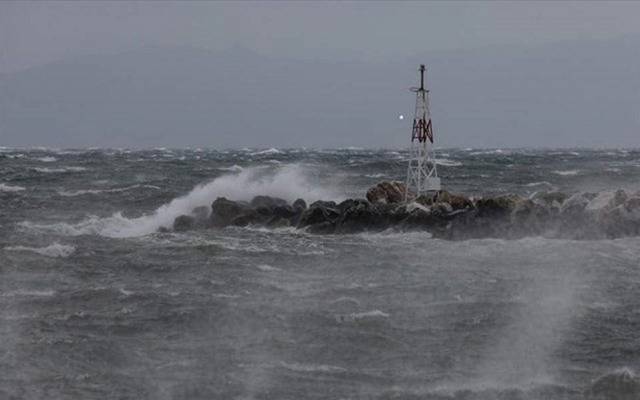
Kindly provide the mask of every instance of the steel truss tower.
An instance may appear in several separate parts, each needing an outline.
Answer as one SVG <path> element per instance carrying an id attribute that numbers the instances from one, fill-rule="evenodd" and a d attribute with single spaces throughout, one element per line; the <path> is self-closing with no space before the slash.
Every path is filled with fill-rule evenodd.
<path id="1" fill-rule="evenodd" d="M 416 93 L 416 97 L 415 116 L 414 116 L 406 184 L 405 201 L 409 199 L 409 194 L 413 193 L 417 196 L 430 192 L 439 191 L 441 188 L 440 179 L 437 174 L 436 163 L 433 144 L 433 130 L 430 112 L 429 91 L 425 89 L 425 66 L 420 64 L 420 88 L 411 88 L 411 91 Z"/>

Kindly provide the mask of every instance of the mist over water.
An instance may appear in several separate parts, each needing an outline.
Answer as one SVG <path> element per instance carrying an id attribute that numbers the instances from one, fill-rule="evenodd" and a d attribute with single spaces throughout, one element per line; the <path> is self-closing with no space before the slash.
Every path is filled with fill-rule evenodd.
<path id="1" fill-rule="evenodd" d="M 441 241 L 424 232 L 317 236 L 293 229 L 233 228 L 162 233 L 157 229 L 171 226 L 175 217 L 223 196 L 235 200 L 250 200 L 255 194 L 310 201 L 364 197 L 365 189 L 380 180 L 404 178 L 406 153 L 396 150 L 330 149 L 160 150 L 35 150 L 3 148 L 0 152 L 0 321 L 0 398 L 267 399 L 331 398 L 466 399 L 629 399 L 638 397 L 640 315 L 638 309 L 640 242 L 638 238 L 590 241 L 544 239 Z M 438 152 L 440 174 L 448 190 L 474 195 L 517 193 L 526 197 L 540 190 L 639 190 L 640 152 L 633 150 L 567 150 L 445 149 Z"/>

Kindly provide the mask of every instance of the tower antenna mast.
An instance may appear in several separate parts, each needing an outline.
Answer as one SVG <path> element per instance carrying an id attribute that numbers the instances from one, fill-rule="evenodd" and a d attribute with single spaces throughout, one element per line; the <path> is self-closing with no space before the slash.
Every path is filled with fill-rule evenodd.
<path id="1" fill-rule="evenodd" d="M 405 202 L 409 197 L 409 193 L 413 192 L 417 196 L 424 194 L 441 190 L 440 178 L 438 177 L 433 142 L 434 142 L 433 129 L 430 110 L 429 95 L 429 90 L 425 89 L 425 66 L 420 64 L 420 88 L 411 88 L 412 92 L 416 93 L 416 99 L 415 114 L 413 122 L 409 160 L 406 183 Z"/>

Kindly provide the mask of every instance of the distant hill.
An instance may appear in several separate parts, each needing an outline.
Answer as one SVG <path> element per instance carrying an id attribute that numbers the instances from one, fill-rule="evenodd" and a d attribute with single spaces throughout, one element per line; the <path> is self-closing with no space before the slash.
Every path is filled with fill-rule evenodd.
<path id="1" fill-rule="evenodd" d="M 531 48 L 503 47 L 469 51 L 427 53 L 388 64 L 348 63 L 268 58 L 237 47 L 220 53 L 189 47 L 156 47 L 112 55 L 80 57 L 0 76 L 0 145 L 15 146 L 41 145 L 63 147 L 83 146 L 140 147 L 158 146 L 263 147 L 327 147 L 358 146 L 362 147 L 403 146 L 408 141 L 410 118 L 399 121 L 398 114 L 411 115 L 414 99 L 408 88 L 416 84 L 418 63 L 427 63 L 437 141 L 440 146 L 484 147 L 557 146 L 640 146 L 640 39 L 622 39 L 605 42 L 574 42 Z"/>

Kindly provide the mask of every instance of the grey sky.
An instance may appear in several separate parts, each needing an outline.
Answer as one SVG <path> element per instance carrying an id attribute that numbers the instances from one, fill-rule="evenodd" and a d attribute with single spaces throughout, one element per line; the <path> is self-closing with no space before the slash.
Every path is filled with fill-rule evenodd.
<path id="1" fill-rule="evenodd" d="M 151 45 L 188 45 L 215 50 L 241 46 L 265 55 L 299 58 L 387 60 L 432 50 L 477 48 L 484 46 L 507 44 L 528 45 L 575 39 L 598 39 L 640 33 L 640 2 L 350 2 L 197 2 L 193 3 L 147 2 L 48 2 L 2 1 L 0 5 L 0 71 L 12 71 L 73 55 L 115 52 Z"/>
<path id="2" fill-rule="evenodd" d="M 398 114 L 411 114 L 414 99 L 407 89 L 416 83 L 418 63 L 428 64 L 437 146 L 482 147 L 560 146 L 565 147 L 640 147 L 640 2 L 222 2 L 50 2 L 0 1 L 0 146 L 101 146 L 124 147 L 184 146 L 239 147 L 341 147 L 397 147 L 407 145 L 411 119 L 399 120 Z"/>

